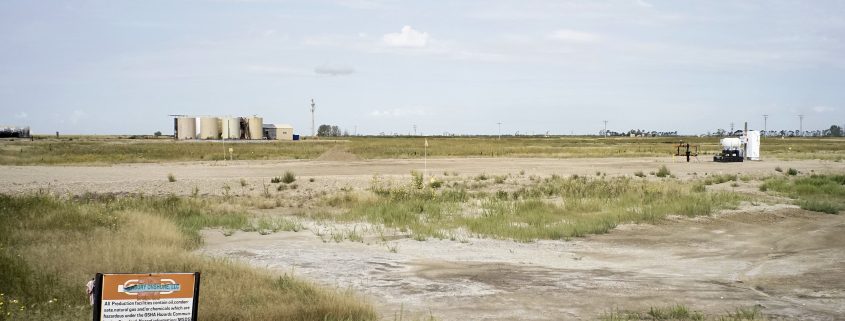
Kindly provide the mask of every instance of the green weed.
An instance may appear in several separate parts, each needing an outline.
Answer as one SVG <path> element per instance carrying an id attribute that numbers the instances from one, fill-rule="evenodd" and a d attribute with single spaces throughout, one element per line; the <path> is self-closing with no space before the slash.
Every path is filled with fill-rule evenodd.
<path id="1" fill-rule="evenodd" d="M 668 168 L 664 165 L 662 165 L 658 170 L 655 175 L 658 177 L 666 177 L 670 175 L 671 174 Z"/>
<path id="2" fill-rule="evenodd" d="M 796 200 L 796 203 L 802 208 L 807 210 L 835 214 L 845 209 L 845 175 L 812 175 L 792 178 L 780 177 L 767 179 L 760 187 L 760 191 L 772 191 L 784 194 Z"/>
<path id="3" fill-rule="evenodd" d="M 290 171 L 286 171 L 281 179 L 281 182 L 288 184 L 292 183 L 297 180 L 294 173 Z"/>

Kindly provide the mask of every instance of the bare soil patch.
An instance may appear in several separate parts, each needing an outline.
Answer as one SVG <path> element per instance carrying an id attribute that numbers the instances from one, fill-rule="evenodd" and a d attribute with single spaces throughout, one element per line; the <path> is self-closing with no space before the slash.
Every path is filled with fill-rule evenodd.
<path id="1" fill-rule="evenodd" d="M 343 146 L 337 145 L 328 150 L 315 159 L 318 161 L 358 161 L 362 159 L 354 154 L 350 152 L 347 148 Z"/>
<path id="2" fill-rule="evenodd" d="M 243 260 L 252 264 L 302 276 L 333 286 L 353 288 L 372 297 L 385 317 L 392 316 L 401 309 L 423 315 L 431 311 L 443 320 L 528 320 L 593 319 L 612 308 L 637 309 L 680 303 L 716 314 L 739 307 L 760 306 L 766 315 L 776 319 L 837 320 L 845 311 L 845 251 L 845 217 L 807 212 L 791 207 L 773 208 L 753 207 L 703 220 L 679 220 L 665 224 L 626 226 L 607 234 L 568 241 L 545 241 L 526 243 L 472 238 L 465 242 L 442 240 L 416 241 L 407 238 L 390 242 L 399 249 L 395 254 L 379 243 L 324 242 L 310 232 L 272 234 L 238 233 L 227 238 L 218 231 L 206 231 L 203 253 Z"/>

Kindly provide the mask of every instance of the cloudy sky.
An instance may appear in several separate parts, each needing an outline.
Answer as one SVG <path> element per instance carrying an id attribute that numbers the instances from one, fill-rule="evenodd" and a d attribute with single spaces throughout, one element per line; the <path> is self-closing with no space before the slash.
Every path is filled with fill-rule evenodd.
<path id="1" fill-rule="evenodd" d="M 503 133 L 597 134 L 606 119 L 611 130 L 626 130 L 634 128 L 699 133 L 749 121 L 751 128 L 762 128 L 763 114 L 769 114 L 768 129 L 798 129 L 798 114 L 805 114 L 804 129 L 820 129 L 845 122 L 845 1 L 668 1 L 646 0 L 592 1 L 412 1 L 349 0 L 345 1 L 227 0 L 105 0 L 53 1 L 2 0 L 0 12 L 0 125 L 30 125 L 35 133 L 111 134 L 173 132 L 169 114 L 262 115 L 267 123 L 291 123 L 303 135 L 310 131 L 309 99 L 317 100 L 317 124 L 333 124 L 363 134 L 419 132 L 424 134 L 461 133 L 496 134 L 499 121 Z"/>

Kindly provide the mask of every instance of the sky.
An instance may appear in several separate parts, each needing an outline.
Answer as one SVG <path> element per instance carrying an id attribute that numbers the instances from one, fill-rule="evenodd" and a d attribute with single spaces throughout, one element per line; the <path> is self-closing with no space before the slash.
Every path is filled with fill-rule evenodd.
<path id="1" fill-rule="evenodd" d="M 642 129 L 696 134 L 749 122 L 750 129 L 762 129 L 764 114 L 769 115 L 766 129 L 799 129 L 799 115 L 804 115 L 803 129 L 822 129 L 845 123 L 845 1 L 668 1 L 646 0 L 592 1 L 521 1 L 267 0 L 99 0 L 57 1 L 2 0 L 0 12 L 0 125 L 31 126 L 33 133 L 102 134 L 173 134 L 172 114 L 262 116 L 265 123 L 288 123 L 301 135 L 311 132 L 310 98 L 316 101 L 316 124 L 336 125 L 353 134 L 419 134 L 502 134 L 598 134 L 606 122 L 609 130 Z"/>

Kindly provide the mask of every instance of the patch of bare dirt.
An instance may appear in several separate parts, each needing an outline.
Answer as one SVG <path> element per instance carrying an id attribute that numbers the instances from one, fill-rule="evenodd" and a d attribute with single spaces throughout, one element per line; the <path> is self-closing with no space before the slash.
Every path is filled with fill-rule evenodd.
<path id="1" fill-rule="evenodd" d="M 345 147 L 337 145 L 333 147 L 322 154 L 316 158 L 316 161 L 358 161 L 362 159 L 355 154 L 350 152 Z"/>
<path id="2" fill-rule="evenodd" d="M 280 233 L 265 236 L 240 232 L 227 238 L 219 231 L 205 231 L 206 246 L 200 251 L 208 255 L 233 258 L 284 273 L 291 273 L 331 286 L 354 289 L 371 297 L 387 320 L 401 310 L 424 316 L 430 312 L 442 320 L 592 320 L 613 308 L 640 309 L 678 303 L 716 314 L 742 307 L 759 306 L 771 319 L 838 320 L 845 312 L 845 233 L 845 217 L 808 212 L 789 206 L 760 205 L 747 207 L 703 220 L 680 219 L 659 225 L 628 225 L 604 235 L 596 235 L 570 241 L 544 241 L 529 243 L 469 238 L 463 241 L 436 240 L 420 241 L 398 238 L 382 243 L 375 238 L 366 238 L 364 243 L 324 241 L 312 232 Z"/>

